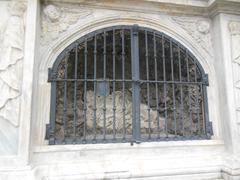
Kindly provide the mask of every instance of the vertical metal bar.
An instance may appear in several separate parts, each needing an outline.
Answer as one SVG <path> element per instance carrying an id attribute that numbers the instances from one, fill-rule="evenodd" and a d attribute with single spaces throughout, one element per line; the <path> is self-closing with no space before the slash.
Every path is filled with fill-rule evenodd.
<path id="1" fill-rule="evenodd" d="M 106 31 L 104 31 L 104 50 L 103 54 L 104 72 L 103 79 L 104 77 L 104 84 L 108 83 L 106 81 Z M 103 127 L 104 125 L 103 134 L 103 139 L 105 142 L 106 138 L 106 96 L 104 96 L 104 102 L 103 113 L 104 119 L 103 124 L 104 122 Z"/>
<path id="2" fill-rule="evenodd" d="M 78 44 L 76 44 L 75 51 L 75 61 L 74 80 L 75 78 L 74 83 L 74 108 L 73 106 L 74 114 L 74 120 L 73 124 L 74 123 L 73 127 L 74 135 L 74 143 L 76 140 L 76 127 L 77 111 L 77 74 L 78 70 L 77 72 L 78 64 Z"/>
<path id="3" fill-rule="evenodd" d="M 204 73 L 203 75 L 202 73 L 202 80 L 201 93 L 203 97 L 202 96 L 203 100 L 202 98 L 203 104 L 202 102 L 203 115 L 204 121 L 203 119 L 204 134 L 207 138 L 211 138 L 209 137 L 213 134 L 212 123 L 209 121 L 208 116 L 209 112 L 208 111 L 208 106 L 207 91 L 207 87 L 209 84 L 208 79 L 208 75 Z"/>
<path id="4" fill-rule="evenodd" d="M 159 111 L 160 111 L 159 107 L 159 103 L 158 88 L 158 83 L 156 82 L 155 85 L 156 100 L 157 114 L 157 123 L 158 135 L 158 139 L 160 136 L 160 124 Z M 155 73 L 155 81 L 157 81 L 158 81 L 158 75 L 157 71 L 158 71 L 157 61 L 157 57 L 156 42 L 156 35 L 154 31 L 153 35 L 154 47 L 154 57 Z"/>
<path id="5" fill-rule="evenodd" d="M 54 77 L 53 81 L 51 83 L 51 103 L 50 120 L 50 125 L 49 140 L 49 144 L 51 145 L 55 144 L 55 131 L 56 115 L 56 98 L 57 88 L 56 84 L 57 82 L 55 81 L 56 75 L 55 71 L 54 74 L 52 71 L 52 77 Z"/>
<path id="6" fill-rule="evenodd" d="M 146 66 L 147 82 L 147 94 L 148 100 L 147 105 L 148 103 L 148 110 L 147 108 L 148 114 L 148 132 L 149 130 L 148 134 L 149 132 L 148 138 L 150 141 L 151 137 L 151 123 L 150 108 L 150 97 L 149 93 L 150 89 L 149 84 L 149 60 L 148 45 L 148 34 L 146 30 L 145 32 L 145 52 Z"/>
<path id="7" fill-rule="evenodd" d="M 113 105 L 113 140 L 117 139 L 116 138 L 116 122 L 115 122 L 116 120 L 115 115 L 116 117 L 116 112 L 115 97 L 115 79 L 116 81 L 115 76 L 115 52 L 116 54 L 115 50 L 116 52 L 115 47 L 115 31 L 113 28 L 113 38 L 112 36 L 113 40 L 112 38 L 113 42 L 112 40 L 113 46 L 112 56 L 113 60 L 113 103 L 112 101 Z"/>
<path id="8" fill-rule="evenodd" d="M 126 122 L 125 115 L 126 108 L 125 103 L 125 33 L 123 28 L 121 36 L 122 51 L 121 53 L 122 65 L 122 88 L 123 98 L 122 96 L 123 100 L 122 108 L 123 118 L 123 141 L 125 141 L 126 137 L 126 124 L 125 120 Z"/>
<path id="9" fill-rule="evenodd" d="M 207 125 L 206 128 L 206 135 L 210 138 L 212 134 L 213 136 L 213 131 L 212 122 L 209 121 L 208 113 L 209 115 L 208 109 L 208 105 L 207 92 L 207 88 L 205 84 L 204 87 L 204 104 L 205 114 L 204 118 L 205 116 L 205 121 Z"/>
<path id="10" fill-rule="evenodd" d="M 203 124 L 203 134 L 206 135 L 206 124 L 205 113 L 205 109 L 204 102 L 205 104 L 204 99 L 204 94 L 203 90 L 204 92 L 203 85 L 202 83 L 200 86 L 200 92 L 202 96 L 202 110 Z"/>
<path id="11" fill-rule="evenodd" d="M 211 136 L 213 132 L 212 131 L 212 127 L 210 122 L 209 121 L 209 116 L 208 118 L 209 111 L 208 113 L 208 108 L 207 103 L 208 105 L 207 92 L 207 87 L 206 87 L 207 85 L 206 84 L 202 84 L 202 88 L 203 102 L 203 115 L 204 121 L 203 119 L 204 125 L 204 134 L 207 136 Z M 203 75 L 206 76 L 206 74 Z"/>
<path id="12" fill-rule="evenodd" d="M 96 129 L 96 110 L 97 112 L 96 103 L 96 80 L 97 82 L 96 77 L 97 65 L 96 60 L 97 62 L 97 36 L 95 33 L 94 40 L 94 109 L 93 107 L 94 115 L 93 119 L 94 123 L 93 121 L 94 134 L 93 141 L 95 144 L 96 140 L 96 132 L 97 134 Z"/>
<path id="13" fill-rule="evenodd" d="M 87 60 L 88 52 L 87 43 L 87 39 L 85 39 L 84 47 L 85 45 L 84 52 L 84 126 L 83 137 L 84 135 L 83 139 L 84 143 L 86 141 L 86 137 L 87 125 L 87 105 L 86 107 L 87 99 Z"/>
<path id="14" fill-rule="evenodd" d="M 64 144 L 65 142 L 66 130 L 67 114 L 67 80 L 68 66 L 68 62 L 69 54 L 67 54 L 65 58 L 64 73 L 64 100 L 63 115 L 63 126 L 64 130 L 63 128 L 64 134 Z"/>
<path id="15" fill-rule="evenodd" d="M 166 69 L 165 54 L 165 44 L 164 35 L 162 35 L 162 54 L 163 64 L 163 68 L 164 84 L 164 105 L 165 109 L 164 107 L 165 124 L 165 131 L 167 138 L 168 136 L 168 127 L 167 122 L 168 124 L 167 120 L 168 116 L 167 118 L 168 114 L 167 116 L 167 108 L 166 93 Z"/>
<path id="16" fill-rule="evenodd" d="M 200 136 L 201 132 L 200 120 L 199 111 L 199 91 L 198 87 L 199 87 L 196 83 L 195 87 L 196 93 L 196 104 L 197 108 L 196 106 L 197 110 L 197 115 L 198 129 L 198 133 Z M 193 62 L 194 60 L 194 79 L 197 84 L 197 68 L 196 61 L 194 58 Z"/>
<path id="17" fill-rule="evenodd" d="M 172 84 L 173 101 L 173 105 L 174 121 L 174 127 L 175 137 L 177 134 L 177 129 L 176 114 L 176 104 L 175 91 L 175 87 L 174 72 L 174 68 L 173 59 L 172 40 L 170 40 L 170 51 L 171 67 L 171 74 L 173 83 Z"/>
<path id="18" fill-rule="evenodd" d="M 191 97 L 190 86 L 188 83 L 187 87 L 188 85 L 188 97 L 189 109 L 189 113 L 190 127 L 191 125 L 190 132 L 192 136 L 193 131 L 193 127 L 192 114 Z M 188 51 L 189 50 L 186 50 L 186 58 L 187 72 L 187 82 L 190 82 L 189 67 Z"/>
<path id="19" fill-rule="evenodd" d="M 184 128 L 185 130 L 184 125 L 184 117 L 183 110 L 184 112 L 183 99 L 183 90 L 182 79 L 182 75 L 181 60 L 181 56 L 179 44 L 178 45 L 178 55 L 179 69 L 179 73 L 180 89 L 180 99 L 181 103 L 180 107 L 181 113 L 182 129 L 182 136 L 184 136 Z"/>
<path id="20" fill-rule="evenodd" d="M 131 40 L 132 44 L 131 49 L 131 54 L 132 72 L 132 78 L 133 84 L 132 82 L 133 94 L 133 107 L 133 137 L 135 142 L 138 143 L 139 143 L 141 138 L 140 131 L 140 96 L 139 77 L 139 43 L 138 30 L 138 26 L 136 25 L 134 25 L 131 31 Z"/>

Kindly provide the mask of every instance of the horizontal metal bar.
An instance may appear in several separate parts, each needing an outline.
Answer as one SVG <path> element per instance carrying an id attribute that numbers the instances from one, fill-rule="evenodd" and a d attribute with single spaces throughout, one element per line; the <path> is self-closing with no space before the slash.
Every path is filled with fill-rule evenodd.
<path id="1" fill-rule="evenodd" d="M 66 81 L 72 82 L 77 81 L 85 82 L 83 81 L 92 82 L 137 82 L 141 84 L 142 83 L 160 83 L 165 84 L 163 83 L 170 84 L 191 84 L 200 85 L 205 83 L 203 82 L 194 82 L 188 81 L 190 82 L 184 81 L 165 81 L 149 80 L 139 80 L 125 79 L 124 80 L 120 79 L 113 80 L 111 79 L 112 80 L 104 79 L 86 79 L 88 80 L 82 79 L 56 79 L 53 81 L 57 81 L 61 82 Z"/>
<path id="2" fill-rule="evenodd" d="M 98 139 L 94 140 L 90 139 L 82 140 L 83 139 L 78 139 L 75 141 L 74 140 L 73 138 L 66 138 L 64 143 L 62 140 L 56 139 L 55 142 L 56 145 L 67 144 L 73 144 L 74 141 L 76 144 L 99 144 L 116 143 L 132 143 L 132 139 L 129 137 L 127 137 L 127 138 L 123 140 L 122 138 L 111 139 L 107 139 L 103 141 L 103 139 Z M 203 140 L 210 139 L 211 137 L 206 135 L 188 136 L 171 136 L 169 135 L 168 137 L 166 136 L 157 137 L 157 134 L 156 137 L 152 136 L 150 140 L 146 138 L 142 137 L 141 142 L 152 142 L 169 141 L 179 141 L 196 140 Z"/>
<path id="3" fill-rule="evenodd" d="M 69 82 L 74 81 L 80 81 L 85 82 L 83 81 L 92 82 L 133 82 L 133 80 L 131 79 L 123 79 L 125 80 L 121 79 L 115 79 L 117 80 L 110 79 L 112 80 L 104 79 L 56 79 L 53 81 L 61 81 L 59 82 L 64 81 L 71 81 Z"/>

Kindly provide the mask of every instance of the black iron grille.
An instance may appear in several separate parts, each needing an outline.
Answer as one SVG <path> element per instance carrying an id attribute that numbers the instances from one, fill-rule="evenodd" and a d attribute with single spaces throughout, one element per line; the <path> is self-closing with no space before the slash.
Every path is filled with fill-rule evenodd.
<path id="1" fill-rule="evenodd" d="M 57 59 L 52 69 L 49 69 L 49 82 L 51 82 L 51 100 L 50 123 L 47 127 L 47 136 L 50 144 L 108 143 L 111 142 L 132 142 L 174 140 L 199 139 L 208 139 L 211 135 L 211 125 L 208 120 L 208 116 L 206 87 L 208 84 L 207 76 L 194 56 L 185 48 L 179 43 L 170 37 L 162 33 L 136 26 L 129 26 L 113 27 L 100 30 L 81 38 L 73 43 L 62 52 Z"/>

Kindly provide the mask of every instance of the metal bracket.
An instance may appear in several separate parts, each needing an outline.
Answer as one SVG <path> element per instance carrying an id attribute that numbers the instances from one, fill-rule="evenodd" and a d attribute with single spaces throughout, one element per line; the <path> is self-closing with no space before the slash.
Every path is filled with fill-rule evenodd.
<path id="1" fill-rule="evenodd" d="M 52 82 L 56 77 L 56 73 L 53 72 L 52 68 L 48 68 L 48 82 Z"/>
<path id="2" fill-rule="evenodd" d="M 212 136 L 213 135 L 213 131 L 212 122 L 208 121 L 210 122 L 207 122 L 206 126 L 207 136 Z"/>
<path id="3" fill-rule="evenodd" d="M 50 137 L 50 124 L 46 124 L 46 130 L 45 139 L 49 139 Z"/>
<path id="4" fill-rule="evenodd" d="M 209 81 L 208 74 L 204 74 L 202 78 L 202 81 L 204 85 L 209 86 Z"/>
<path id="5" fill-rule="evenodd" d="M 98 96 L 102 96 L 107 97 L 109 94 L 109 81 L 108 80 L 105 80 L 97 82 L 97 94 Z"/>
<path id="6" fill-rule="evenodd" d="M 49 145 L 54 145 L 55 143 L 55 139 L 53 135 L 53 132 L 51 132 L 51 128 L 50 124 L 46 124 L 46 130 L 45 139 L 48 140 L 49 140 Z"/>
<path id="7" fill-rule="evenodd" d="M 136 24 L 134 24 L 132 28 L 133 34 L 133 35 L 137 35 L 137 34 L 139 30 L 139 26 Z"/>
<path id="8" fill-rule="evenodd" d="M 134 144 L 141 144 L 141 141 L 139 140 L 134 140 L 129 143 L 131 144 L 129 145 L 134 146 Z"/>

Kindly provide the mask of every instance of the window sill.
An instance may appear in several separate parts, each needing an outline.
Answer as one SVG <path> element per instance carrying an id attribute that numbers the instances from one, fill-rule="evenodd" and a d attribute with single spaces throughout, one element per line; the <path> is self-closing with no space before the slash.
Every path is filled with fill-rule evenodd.
<path id="1" fill-rule="evenodd" d="M 174 141 L 154 142 L 144 142 L 140 144 L 138 144 L 134 143 L 131 147 L 130 143 L 120 143 L 100 144 L 90 144 L 62 145 L 50 145 L 36 146 L 32 149 L 34 153 L 55 152 L 76 151 L 87 150 L 110 150 L 119 149 L 117 150 L 126 149 L 135 149 L 142 148 L 146 149 L 167 148 L 174 148 L 176 147 L 181 148 L 200 146 L 218 146 L 223 147 L 224 144 L 222 140 L 190 140 L 188 141 Z"/>

